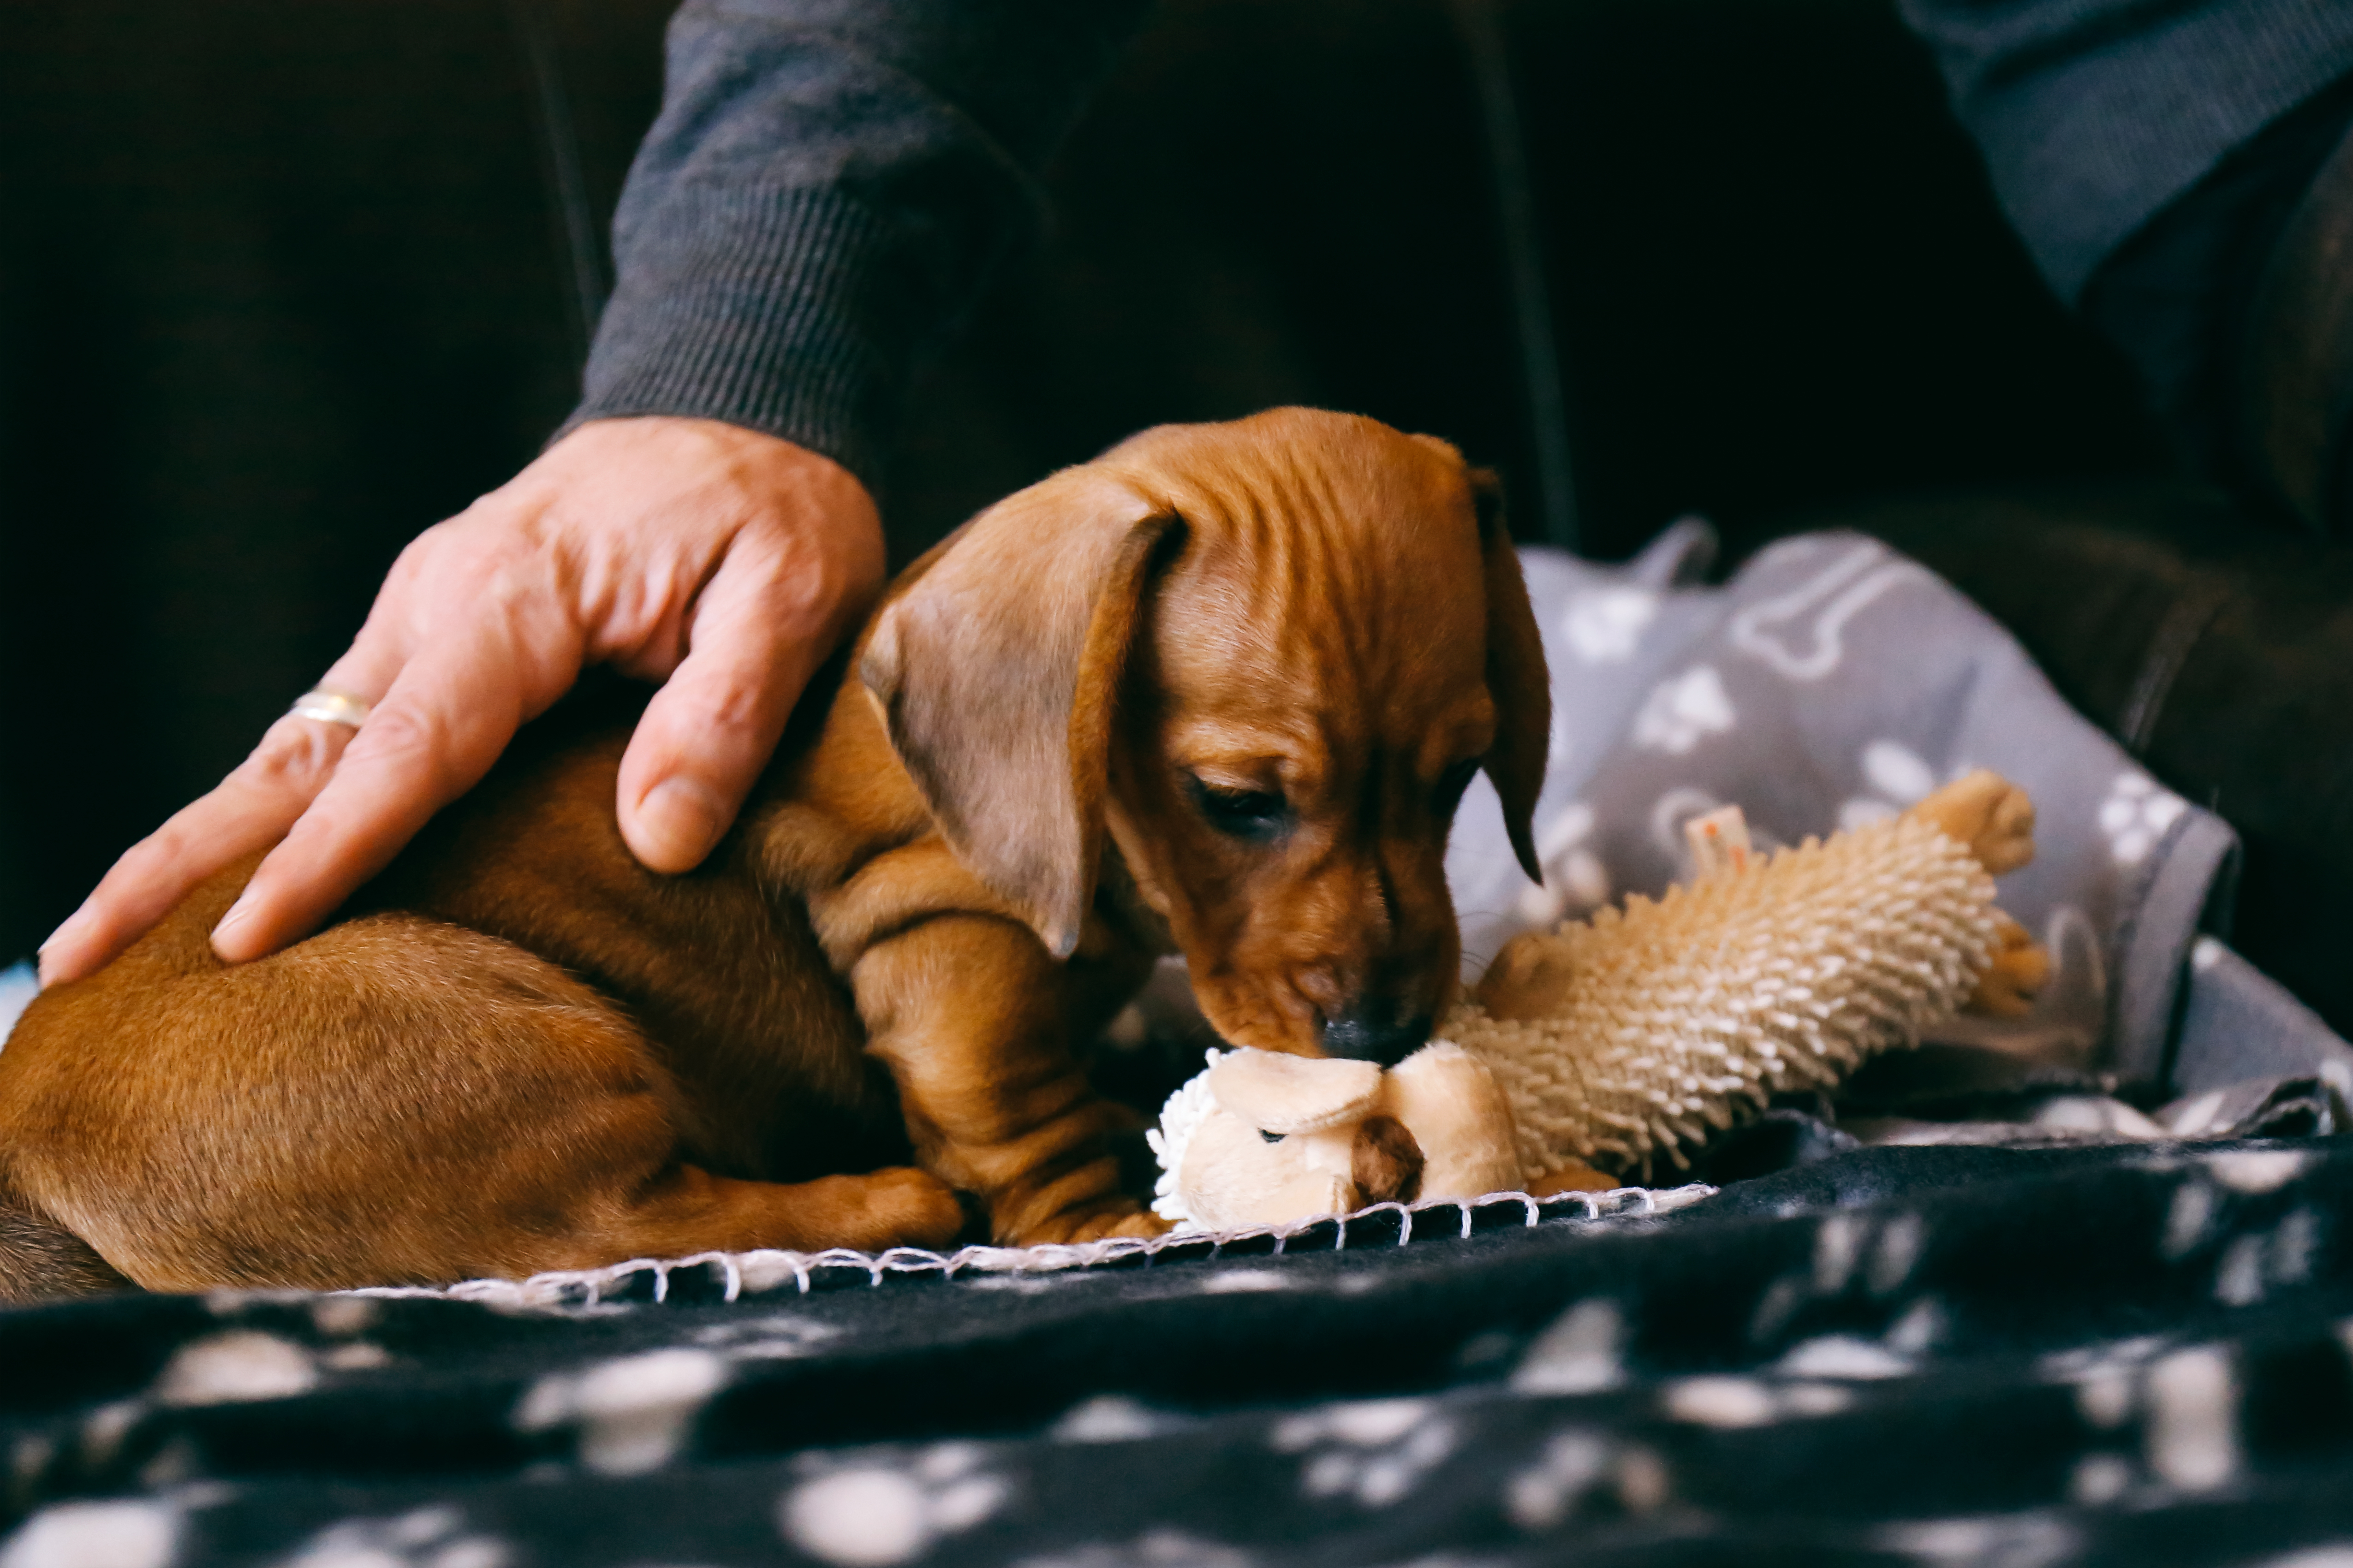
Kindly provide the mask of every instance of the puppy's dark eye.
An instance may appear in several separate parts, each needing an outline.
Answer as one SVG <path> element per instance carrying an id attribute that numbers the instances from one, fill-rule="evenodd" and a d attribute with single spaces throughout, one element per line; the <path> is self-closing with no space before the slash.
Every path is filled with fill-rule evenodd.
<path id="1" fill-rule="evenodd" d="M 1433 798 L 1436 809 L 1440 816 L 1450 815 L 1456 807 L 1472 778 L 1481 767 L 1480 759 L 1472 758 L 1459 762 L 1450 766 L 1439 778 Z"/>
<path id="2" fill-rule="evenodd" d="M 1272 837 L 1281 832 L 1288 819 L 1287 805 L 1280 794 L 1265 791 L 1240 790 L 1210 785 L 1196 776 L 1188 777 L 1188 789 L 1196 807 L 1213 828 L 1230 837 L 1255 841 Z"/>
<path id="3" fill-rule="evenodd" d="M 1282 1142 L 1284 1135 L 1261 1129 L 1259 1134 L 1263 1142 L 1271 1144 Z"/>

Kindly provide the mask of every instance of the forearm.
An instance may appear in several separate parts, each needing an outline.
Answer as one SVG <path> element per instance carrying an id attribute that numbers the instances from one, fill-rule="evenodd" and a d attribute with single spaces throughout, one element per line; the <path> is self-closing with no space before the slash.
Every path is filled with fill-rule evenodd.
<path id="1" fill-rule="evenodd" d="M 653 412 L 713 418 L 775 435 L 828 456 L 876 486 L 913 366 L 951 332 L 1002 260 L 1035 237 L 1044 207 L 1038 173 L 1144 11 L 1145 0 L 689 0 L 670 25 L 665 106 L 634 164 L 614 226 L 617 284 L 590 356 L 584 400 L 572 421 Z"/>

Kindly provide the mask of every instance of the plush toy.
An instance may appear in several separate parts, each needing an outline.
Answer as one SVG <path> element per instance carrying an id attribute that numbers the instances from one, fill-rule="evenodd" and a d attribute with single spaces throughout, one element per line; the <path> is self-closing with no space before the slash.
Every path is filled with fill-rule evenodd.
<path id="1" fill-rule="evenodd" d="M 1209 1053 L 1210 1066 L 1171 1097 L 1157 1131 L 1146 1134 L 1164 1168 L 1155 1207 L 1164 1217 L 1221 1230 L 1271 1224 L 1416 1195 L 1476 1194 L 1518 1188 L 1524 1165 L 1514 1144 L 1513 1110 L 1489 1066 L 1457 1045 L 1440 1041 L 1422 1048 L 1386 1073 L 1372 1061 L 1301 1057 L 1249 1048 Z"/>
<path id="2" fill-rule="evenodd" d="M 2047 956 L 1993 906 L 1992 877 L 2031 858 L 2032 809 L 2022 791 L 1983 771 L 1935 793 L 1903 816 L 1769 856 L 1751 856 L 1736 812 L 1700 819 L 1690 830 L 1699 873 L 1691 884 L 1511 942 L 1430 1045 L 1386 1073 L 1373 1063 L 1244 1050 L 1209 1053 L 1209 1068 L 1172 1095 L 1151 1142 L 1164 1167 L 1155 1208 L 1167 1219 L 1216 1230 L 1274 1224 L 1388 1200 L 1610 1186 L 1662 1161 L 1681 1169 L 1688 1150 L 1790 1088 L 1832 1088 L 1859 1064 L 1961 1010 L 2020 1012 L 2048 973 Z"/>

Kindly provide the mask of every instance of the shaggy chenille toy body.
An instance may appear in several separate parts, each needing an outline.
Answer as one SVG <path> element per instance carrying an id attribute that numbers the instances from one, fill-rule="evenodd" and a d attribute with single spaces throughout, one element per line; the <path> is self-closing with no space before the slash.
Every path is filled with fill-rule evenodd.
<path id="1" fill-rule="evenodd" d="M 1684 1151 L 1754 1112 L 1780 1089 L 1834 1086 L 1863 1061 L 1963 1009 L 2016 1012 L 2047 973 L 2047 957 L 1994 907 L 1992 877 L 2031 858 L 2032 810 L 2023 793 L 1987 772 L 1939 790 L 1903 816 L 1753 859 L 1736 841 L 1692 885 L 1514 941 L 1428 1048 L 1384 1076 L 1368 1062 L 1278 1059 L 1260 1051 L 1228 1053 L 1171 1099 L 1155 1142 L 1165 1168 L 1157 1205 L 1164 1216 L 1216 1228 L 1274 1223 L 1393 1197 L 1464 1197 L 1513 1187 L 1542 1194 L 1686 1163 Z"/>

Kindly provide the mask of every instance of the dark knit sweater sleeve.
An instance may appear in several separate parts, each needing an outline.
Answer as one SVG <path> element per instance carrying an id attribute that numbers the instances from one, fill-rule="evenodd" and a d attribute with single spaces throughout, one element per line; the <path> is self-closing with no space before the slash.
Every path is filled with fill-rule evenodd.
<path id="1" fill-rule="evenodd" d="M 950 333 L 1000 260 L 1035 237 L 1044 216 L 1038 172 L 1146 6 L 1146 0 L 688 0 L 670 25 L 664 104 L 630 171 L 613 226 L 617 284 L 591 348 L 583 401 L 569 422 L 646 413 L 712 417 L 779 436 L 833 458 L 876 487 L 913 365 Z"/>
<path id="2" fill-rule="evenodd" d="M 1955 111 L 1982 150 L 1996 194 L 2055 292 L 2073 304 L 2102 261 L 2159 210 L 2190 188 L 2230 153 L 2353 68 L 2353 4 L 2346 0 L 1897 0 L 1902 16 L 1932 47 L 1947 82 Z"/>

